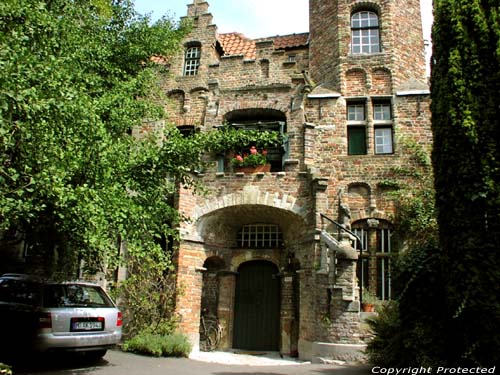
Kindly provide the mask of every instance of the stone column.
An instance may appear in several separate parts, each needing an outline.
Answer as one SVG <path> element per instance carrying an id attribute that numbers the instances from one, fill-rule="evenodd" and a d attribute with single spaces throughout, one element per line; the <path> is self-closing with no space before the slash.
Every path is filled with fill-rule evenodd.
<path id="1" fill-rule="evenodd" d="M 282 274 L 281 285 L 281 339 L 280 352 L 283 354 L 290 355 L 292 350 L 293 323 L 295 319 L 294 306 L 293 274 L 288 272 Z"/>

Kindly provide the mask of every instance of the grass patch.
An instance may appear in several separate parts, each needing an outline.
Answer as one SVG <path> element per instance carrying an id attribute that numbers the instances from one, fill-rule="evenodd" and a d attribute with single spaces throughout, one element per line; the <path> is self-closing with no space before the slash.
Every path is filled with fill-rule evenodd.
<path id="1" fill-rule="evenodd" d="M 124 351 L 140 354 L 158 357 L 188 357 L 191 350 L 191 345 L 185 335 L 176 333 L 165 335 L 161 335 L 150 333 L 139 333 L 139 334 L 124 342 L 122 347 Z"/>

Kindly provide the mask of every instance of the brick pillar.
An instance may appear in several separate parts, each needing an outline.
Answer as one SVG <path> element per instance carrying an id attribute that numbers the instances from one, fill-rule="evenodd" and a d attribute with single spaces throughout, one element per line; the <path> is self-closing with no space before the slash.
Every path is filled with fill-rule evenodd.
<path id="1" fill-rule="evenodd" d="M 219 274 L 219 297 L 217 311 L 217 315 L 220 323 L 223 328 L 222 340 L 218 348 L 225 349 L 232 348 L 233 336 L 234 312 L 236 277 L 236 273 L 229 271 L 221 271 Z"/>
<path id="2" fill-rule="evenodd" d="M 193 347 L 193 351 L 199 351 L 199 333 L 201 305 L 203 268 L 198 263 L 203 263 L 204 255 L 203 249 L 184 241 L 180 246 L 177 258 L 177 289 L 176 312 L 180 315 L 179 330 L 187 336 Z"/>

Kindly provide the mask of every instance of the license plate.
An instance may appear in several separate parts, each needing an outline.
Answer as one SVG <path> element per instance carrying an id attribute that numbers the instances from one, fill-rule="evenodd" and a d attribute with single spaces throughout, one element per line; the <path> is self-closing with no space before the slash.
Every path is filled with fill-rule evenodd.
<path id="1" fill-rule="evenodd" d="M 72 320 L 72 331 L 98 331 L 103 330 L 104 326 L 104 321 L 101 317 L 98 321 L 98 319 L 84 319 L 86 320 L 74 318 Z"/>

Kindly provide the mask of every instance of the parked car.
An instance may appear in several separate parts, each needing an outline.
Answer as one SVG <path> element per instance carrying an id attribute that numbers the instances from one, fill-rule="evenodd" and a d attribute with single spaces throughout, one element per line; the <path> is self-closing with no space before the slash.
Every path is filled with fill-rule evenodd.
<path id="1" fill-rule="evenodd" d="M 40 279 L 32 276 L 16 274 L 5 274 L 0 277 L 0 350 L 16 354 L 30 349 L 38 352 L 55 351 L 78 351 L 87 352 L 88 357 L 97 358 L 104 356 L 108 348 L 115 346 L 121 340 L 122 330 L 122 314 L 111 299 L 99 285 L 85 282 L 53 282 Z"/>

